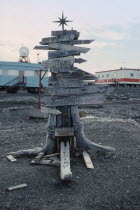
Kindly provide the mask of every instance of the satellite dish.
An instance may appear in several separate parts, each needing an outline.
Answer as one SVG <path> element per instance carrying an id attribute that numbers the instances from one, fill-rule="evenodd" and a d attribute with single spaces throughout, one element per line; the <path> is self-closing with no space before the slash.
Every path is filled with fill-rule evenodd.
<path id="1" fill-rule="evenodd" d="M 29 51 L 29 50 L 26 46 L 22 46 L 19 51 L 20 55 L 20 57 L 28 57 Z"/>

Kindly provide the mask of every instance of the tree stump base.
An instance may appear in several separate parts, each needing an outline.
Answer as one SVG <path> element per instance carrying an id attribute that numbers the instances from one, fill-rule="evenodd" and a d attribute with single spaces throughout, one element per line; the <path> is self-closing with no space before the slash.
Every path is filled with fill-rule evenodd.
<path id="1" fill-rule="evenodd" d="M 72 173 L 70 167 L 70 157 L 71 153 L 76 153 L 77 151 L 82 154 L 87 168 L 93 169 L 94 167 L 90 158 L 88 151 L 90 150 L 94 150 L 102 152 L 113 152 L 116 150 L 110 147 L 104 146 L 91 142 L 85 137 L 83 127 L 80 122 L 80 118 L 79 111 L 77 106 L 67 106 L 63 107 L 55 107 L 62 113 L 58 115 L 53 114 L 49 114 L 48 124 L 47 129 L 47 136 L 46 143 L 42 149 L 37 147 L 33 149 L 22 150 L 15 152 L 9 154 L 15 158 L 25 156 L 30 156 L 28 157 L 36 156 L 31 162 L 31 164 L 38 165 L 45 165 L 60 166 L 60 176 L 62 180 L 72 180 Z"/>

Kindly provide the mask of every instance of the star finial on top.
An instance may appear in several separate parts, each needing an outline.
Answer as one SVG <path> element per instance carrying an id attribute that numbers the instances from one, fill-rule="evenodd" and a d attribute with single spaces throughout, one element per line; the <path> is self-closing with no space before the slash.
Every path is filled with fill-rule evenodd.
<path id="1" fill-rule="evenodd" d="M 64 12 L 62 12 L 62 18 L 57 17 L 60 19 L 57 21 L 52 21 L 55 22 L 60 23 L 59 26 L 63 25 L 62 26 L 62 30 L 64 30 L 64 25 L 67 25 L 67 22 L 73 22 L 69 20 L 65 20 L 68 18 L 66 16 L 64 19 Z"/>

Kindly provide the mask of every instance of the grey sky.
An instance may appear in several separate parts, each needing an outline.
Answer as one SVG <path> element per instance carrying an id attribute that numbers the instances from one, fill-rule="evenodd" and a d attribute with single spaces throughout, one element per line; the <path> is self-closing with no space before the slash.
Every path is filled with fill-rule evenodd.
<path id="1" fill-rule="evenodd" d="M 22 44 L 28 46 L 30 51 L 30 58 L 31 62 L 37 62 L 37 53 L 39 52 L 41 60 L 47 59 L 47 52 L 32 50 L 35 45 L 38 45 L 43 37 L 51 36 L 51 30 L 57 30 L 62 29 L 56 24 L 52 23 L 53 20 L 57 20 L 58 15 L 60 17 L 63 10 L 69 20 L 73 20 L 66 29 L 70 29 L 72 27 L 81 33 L 80 39 L 95 39 L 95 42 L 88 46 L 92 48 L 86 55 L 82 55 L 82 57 L 89 61 L 80 66 L 80 68 L 92 72 L 109 69 L 119 68 L 119 66 L 136 68 L 140 67 L 140 1 L 138 0 L 73 0 L 69 1 L 63 0 L 27 0 L 22 1 L 20 0 L 0 0 L 0 60 L 3 61 L 17 61 L 19 56 L 18 50 Z"/>

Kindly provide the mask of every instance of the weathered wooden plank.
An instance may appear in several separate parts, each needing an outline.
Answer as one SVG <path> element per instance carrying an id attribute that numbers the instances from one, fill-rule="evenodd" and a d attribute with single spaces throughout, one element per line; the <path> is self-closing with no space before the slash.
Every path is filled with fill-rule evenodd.
<path id="1" fill-rule="evenodd" d="M 84 74 L 84 77 L 81 79 L 86 80 L 96 80 L 98 78 L 96 76 L 90 73 L 80 69 L 78 69 L 79 74 L 81 72 L 85 73 Z"/>
<path id="2" fill-rule="evenodd" d="M 79 47 L 73 46 L 64 44 L 56 43 L 52 43 L 54 44 L 50 44 L 47 46 L 51 49 L 53 49 L 57 50 L 55 49 L 60 50 L 76 50 L 80 52 L 81 53 L 87 53 L 90 49 L 91 48 Z"/>
<path id="3" fill-rule="evenodd" d="M 49 50 L 51 49 L 47 46 L 36 46 L 32 49 L 39 50 Z"/>
<path id="4" fill-rule="evenodd" d="M 96 78 L 96 76 L 83 70 L 79 69 L 76 67 L 68 67 L 64 68 L 64 67 L 60 69 L 58 68 L 54 68 L 52 69 L 51 67 L 50 71 L 52 72 L 56 72 L 61 73 L 58 75 L 56 76 L 58 77 L 55 76 L 55 82 L 56 81 L 60 82 L 60 80 L 56 80 L 56 79 L 60 77 L 62 79 L 66 77 L 72 78 L 70 79 L 68 80 L 70 81 L 63 81 L 66 82 L 66 83 L 74 80 L 74 79 L 78 81 L 80 78 L 81 80 L 81 81 L 85 82 L 87 82 L 82 80 L 88 80 L 87 79 L 88 77 L 92 77 L 94 81 Z M 50 81 L 53 81 L 54 81 L 54 80 L 52 80 L 52 77 L 50 77 Z M 60 74 L 62 73 L 64 73 L 64 74 Z M 53 74 L 52 76 L 54 76 Z M 79 61 L 80 63 L 80 60 Z"/>
<path id="5" fill-rule="evenodd" d="M 59 81 L 57 82 L 62 81 L 66 82 L 73 81 L 75 80 L 76 82 L 78 79 L 81 80 L 84 78 L 84 72 L 77 70 L 75 71 L 71 71 L 63 72 L 59 72 L 59 74 L 56 74 L 55 79 L 55 81 Z"/>
<path id="6" fill-rule="evenodd" d="M 59 110 L 55 109 L 53 109 L 45 107 L 41 107 L 41 112 L 45 112 L 45 113 L 57 115 L 61 114 L 61 112 Z"/>
<path id="7" fill-rule="evenodd" d="M 85 62 L 86 62 L 86 60 L 81 58 L 76 59 L 75 57 L 75 63 L 80 63 L 78 64 Z"/>
<path id="8" fill-rule="evenodd" d="M 76 50 L 70 50 L 68 51 L 64 50 L 66 51 L 60 50 L 58 51 L 49 51 L 48 53 L 48 57 L 49 59 L 53 58 L 64 57 L 78 55 L 80 55 L 80 52 Z"/>
<path id="9" fill-rule="evenodd" d="M 60 42 L 64 41 L 63 42 L 67 41 L 71 41 L 72 40 L 76 37 L 75 34 L 65 34 L 67 35 L 63 35 L 58 37 L 53 37 L 43 38 L 41 42 L 39 43 L 42 44 L 48 44 L 53 43 Z"/>
<path id="10" fill-rule="evenodd" d="M 70 150 L 69 152 L 70 148 L 69 145 L 69 141 L 66 142 L 66 144 L 62 141 L 60 144 L 60 153 L 61 165 L 60 172 L 60 176 L 62 180 L 71 180 L 72 178 L 72 173 L 70 169 Z"/>
<path id="11" fill-rule="evenodd" d="M 93 75 L 84 75 L 83 81 L 84 80 L 96 80 L 97 77 Z"/>
<path id="12" fill-rule="evenodd" d="M 74 81 L 74 80 L 76 81 L 81 80 L 82 82 L 82 79 L 85 83 L 88 80 L 96 80 L 96 76 L 91 74 L 88 75 L 87 72 L 86 72 L 75 67 L 72 67 L 68 68 L 70 67 L 64 68 L 65 67 L 61 68 L 52 68 L 51 67 L 50 72 L 57 73 L 66 73 L 62 75 L 63 74 L 55 75 L 55 80 L 51 80 L 54 78 L 51 77 L 49 81 L 51 82 L 56 81 L 61 82 L 59 81 L 63 82 L 62 81 L 66 83 L 68 82 L 69 83 L 70 81 Z M 58 85 L 59 87 L 59 84 Z"/>
<path id="13" fill-rule="evenodd" d="M 37 50 L 59 50 L 74 51 L 78 51 L 80 53 L 87 53 L 90 49 L 91 48 L 79 47 L 66 44 L 54 43 L 52 44 L 47 45 L 49 46 L 35 46 L 34 49 Z"/>
<path id="14" fill-rule="evenodd" d="M 31 164 L 34 164 L 38 162 L 43 158 L 44 154 L 44 152 L 40 152 L 31 162 Z"/>
<path id="15" fill-rule="evenodd" d="M 85 44 L 89 44 L 93 42 L 95 40 L 73 40 L 69 41 L 63 42 L 61 43 L 65 44 L 63 43 L 73 45 Z"/>
<path id="16" fill-rule="evenodd" d="M 69 129 L 69 127 L 65 128 L 64 127 L 62 128 L 55 128 L 55 137 L 64 136 L 74 136 L 74 129 L 70 127 Z"/>
<path id="17" fill-rule="evenodd" d="M 71 72 L 75 72 L 79 69 L 77 67 L 73 67 L 69 68 L 70 67 L 66 68 L 52 68 L 51 67 L 50 72 L 55 73 L 62 73 Z"/>
<path id="18" fill-rule="evenodd" d="M 46 157 L 44 157 L 39 161 L 31 161 L 31 164 L 36 165 L 45 165 L 58 166 L 59 168 L 60 164 L 60 160 L 56 157 L 52 157 L 48 158 Z"/>
<path id="19" fill-rule="evenodd" d="M 59 82 L 61 81 L 57 82 L 49 82 L 49 86 L 56 87 L 83 87 L 87 85 L 87 82 L 82 81 L 78 79 L 74 81 L 69 81 L 61 82 L 63 81 Z"/>
<path id="20" fill-rule="evenodd" d="M 12 162 L 16 162 L 17 160 L 12 156 L 14 155 L 7 155 L 7 158 Z"/>
<path id="21" fill-rule="evenodd" d="M 48 94 L 60 96 L 73 95 L 83 95 L 95 93 L 106 93 L 107 89 L 108 88 L 101 87 L 94 85 L 90 86 L 78 87 L 73 87 L 71 88 L 65 87 L 65 90 L 63 87 L 51 88 L 48 87 L 47 92 Z"/>
<path id="22" fill-rule="evenodd" d="M 51 35 L 54 36 L 59 36 L 57 37 L 69 34 L 73 34 L 77 37 L 79 37 L 80 33 L 78 31 L 74 30 L 65 30 L 61 31 L 51 31 Z"/>
<path id="23" fill-rule="evenodd" d="M 57 156 L 59 156 L 59 153 L 54 153 L 56 154 L 45 155 L 44 158 L 51 158 Z"/>
<path id="24" fill-rule="evenodd" d="M 27 187 L 27 184 L 22 184 L 13 186 L 7 188 L 8 191 L 10 191 L 22 188 Z"/>
<path id="25" fill-rule="evenodd" d="M 94 169 L 94 167 L 89 154 L 85 151 L 83 151 L 83 154 L 82 152 L 84 160 L 87 168 L 92 169 Z"/>
<path id="26" fill-rule="evenodd" d="M 75 59 L 72 57 L 64 57 L 62 58 L 57 58 L 44 61 L 42 61 L 42 69 L 54 68 L 58 68 L 72 66 L 74 63 Z"/>
<path id="27" fill-rule="evenodd" d="M 105 101 L 106 100 L 104 95 L 94 95 L 90 94 L 87 96 L 78 96 L 64 97 L 56 98 L 51 96 L 47 96 L 43 98 L 42 97 L 42 102 L 46 104 L 48 106 L 57 106 L 74 105 L 88 105 L 103 104 Z"/>
<path id="28" fill-rule="evenodd" d="M 59 42 L 63 44 L 76 45 L 85 44 L 89 44 L 93 42 L 95 40 L 74 40 L 70 39 L 68 40 L 63 40 L 63 36 L 61 39 L 61 37 L 57 38 L 59 37 L 55 37 L 58 39 L 54 39 L 54 37 L 51 37 L 47 38 L 41 39 L 43 40 L 39 43 L 42 45 L 47 45 L 51 43 L 55 43 Z"/>

